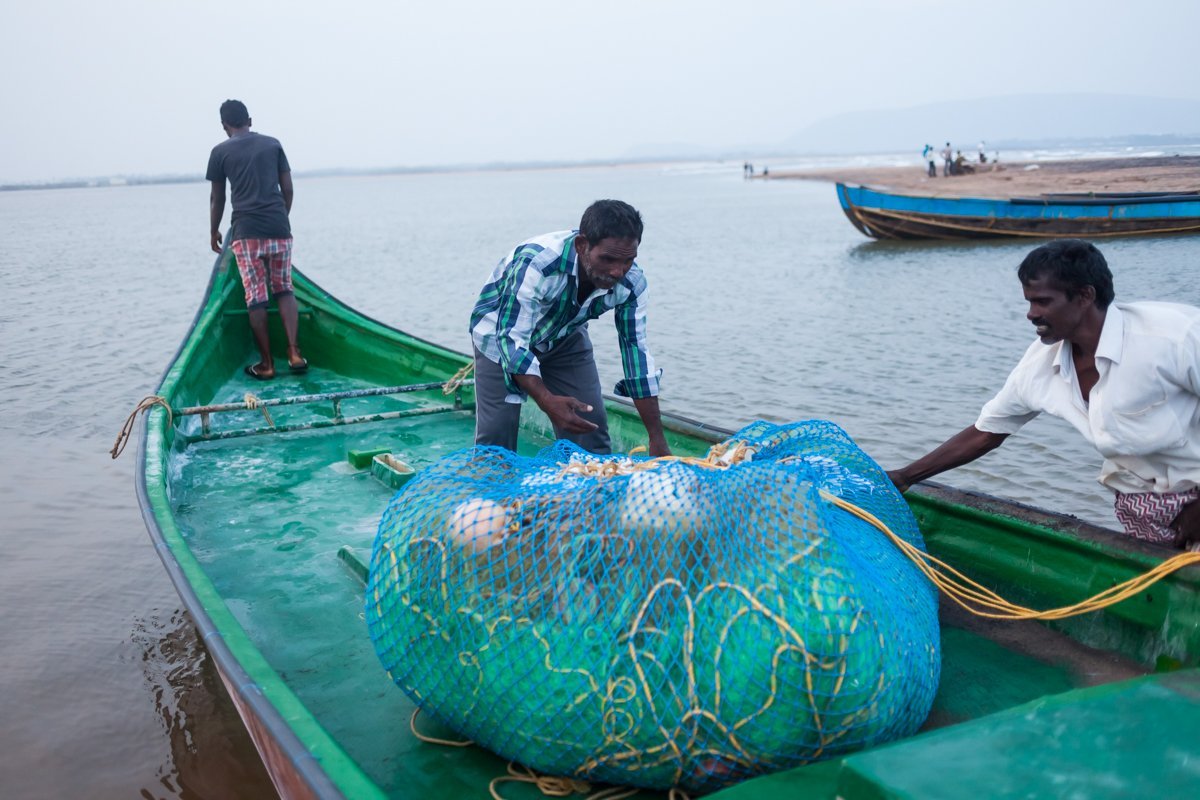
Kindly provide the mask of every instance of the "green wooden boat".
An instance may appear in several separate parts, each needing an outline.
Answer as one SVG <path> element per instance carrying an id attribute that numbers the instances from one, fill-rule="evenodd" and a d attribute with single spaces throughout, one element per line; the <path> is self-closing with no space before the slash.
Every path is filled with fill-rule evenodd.
<path id="1" fill-rule="evenodd" d="M 470 361 L 468 357 L 390 328 L 351 309 L 296 272 L 302 346 L 313 367 L 306 374 L 257 383 L 241 371 L 253 358 L 240 283 L 227 261 L 219 257 L 205 297 L 188 335 L 161 381 L 158 393 L 165 401 L 145 414 L 137 474 L 137 493 L 150 535 L 281 795 L 288 797 L 481 797 L 507 764 L 479 748 L 448 748 L 420 741 L 408 727 L 413 705 L 380 667 L 363 620 L 363 573 L 380 515 L 405 475 L 371 458 L 381 450 L 417 469 L 473 440 L 473 396 L 469 381 L 447 396 L 441 386 Z M 1200 568 L 1188 567 L 1107 610 L 1051 623 L 986 621 L 942 603 L 943 672 L 939 695 L 922 732 L 908 740 L 757 779 L 718 792 L 722 797 L 883 798 L 1197 796 L 1200 780 Z M 907 495 L 931 552 L 1013 600 L 1039 609 L 1068 605 L 1151 569 L 1165 553 L 1067 517 L 937 485 L 918 487 Z M 730 432 L 667 415 L 668 440 L 675 453 L 701 455 Z M 631 404 L 608 398 L 614 446 L 625 451 L 641 443 L 645 433 Z M 544 416 L 527 411 L 521 445 L 531 453 L 550 441 Z M 531 787 L 507 787 L 509 796 L 535 796 Z M 274 318 L 273 341 L 284 341 Z"/>

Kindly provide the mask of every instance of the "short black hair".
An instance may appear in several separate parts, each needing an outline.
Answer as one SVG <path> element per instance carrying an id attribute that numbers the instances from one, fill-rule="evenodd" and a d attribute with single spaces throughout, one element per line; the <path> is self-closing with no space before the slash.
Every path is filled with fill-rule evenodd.
<path id="1" fill-rule="evenodd" d="M 231 127 L 236 128 L 245 127 L 250 121 L 250 117 L 245 104 L 238 100 L 228 99 L 220 106 L 220 115 L 222 123 Z"/>
<path id="2" fill-rule="evenodd" d="M 1095 305 L 1102 310 L 1106 309 L 1115 297 L 1112 276 L 1105 258 L 1095 246 L 1088 242 L 1076 239 L 1059 239 L 1041 246 L 1030 252 L 1021 263 L 1018 269 L 1018 278 L 1024 286 L 1040 276 L 1049 277 L 1062 286 L 1068 298 L 1072 298 L 1084 287 L 1093 286 L 1096 296 Z"/>
<path id="3" fill-rule="evenodd" d="M 606 199 L 596 201 L 585 210 L 580 223 L 579 232 L 590 244 L 595 244 L 607 238 L 632 239 L 641 242 L 643 230 L 643 223 L 639 212 L 629 204 L 619 200 Z"/>

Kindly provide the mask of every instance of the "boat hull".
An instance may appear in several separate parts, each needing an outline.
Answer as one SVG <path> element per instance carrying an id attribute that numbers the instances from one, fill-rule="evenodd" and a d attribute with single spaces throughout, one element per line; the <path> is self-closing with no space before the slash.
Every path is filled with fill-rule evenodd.
<path id="1" fill-rule="evenodd" d="M 1056 198 L 1024 198 L 1012 199 L 923 197 L 895 194 L 870 188 L 838 183 L 837 190 L 840 204 L 848 219 L 859 231 L 872 238 L 897 240 L 956 239 L 1099 237 L 1200 232 L 1200 199 L 1187 196 L 1170 197 Z"/>

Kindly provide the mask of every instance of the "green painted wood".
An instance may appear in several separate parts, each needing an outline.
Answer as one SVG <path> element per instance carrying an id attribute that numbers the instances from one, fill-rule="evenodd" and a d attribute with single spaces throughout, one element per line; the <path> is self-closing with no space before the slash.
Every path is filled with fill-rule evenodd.
<path id="1" fill-rule="evenodd" d="M 412 705 L 378 665 L 361 617 L 364 558 L 393 489 L 347 462 L 347 454 L 387 451 L 417 469 L 472 441 L 474 389 L 462 388 L 463 411 L 430 414 L 448 403 L 437 388 L 398 396 L 359 396 L 340 401 L 340 414 L 368 420 L 353 426 L 334 426 L 330 404 L 277 404 L 271 411 L 278 430 L 268 435 L 198 442 L 199 418 L 168 419 L 161 407 L 148 413 L 138 478 L 144 515 L 160 554 L 238 703 L 289 756 L 291 775 L 318 797 L 479 797 L 506 766 L 485 751 L 441 748 L 420 742 L 407 729 Z M 750 781 L 718 796 L 844 798 L 937 796 L 921 775 L 948 774 L 944 796 L 1043 796 L 1053 776 L 1065 776 L 1053 791 L 1089 790 L 1095 751 L 1047 745 L 1053 718 L 1121 735 L 1120 743 L 1143 747 L 1146 771 L 1134 755 L 1119 764 L 1127 786 L 1167 795 L 1187 771 L 1166 736 L 1195 735 L 1185 720 L 1200 719 L 1196 669 L 1145 679 L 1155 667 L 1200 664 L 1200 569 L 1190 569 L 1107 611 L 1060 624 L 984 624 L 950 608 L 943 609 L 943 681 L 925 732 L 903 743 Z M 443 382 L 469 359 L 361 316 L 296 273 L 296 296 L 310 312 L 300 319 L 300 335 L 311 370 L 260 384 L 241 373 L 254 356 L 244 317 L 228 313 L 244 308 L 236 274 L 220 263 L 192 330 L 158 390 L 174 408 L 238 402 L 248 390 L 265 399 Z M 931 551 L 1014 600 L 1048 608 L 1073 602 L 1152 567 L 1163 553 L 1068 519 L 941 487 L 921 488 L 908 495 Z M 678 454 L 700 455 L 729 433 L 698 422 L 667 416 L 668 441 Z M 624 451 L 645 442 L 645 432 L 630 402 L 608 400 L 613 446 Z M 529 409 L 523 416 L 521 451 L 530 453 L 551 440 L 545 416 Z M 217 435 L 262 427 L 260 411 L 231 411 L 210 420 Z M 1013 783 L 981 782 L 978 775 L 1011 771 Z"/>

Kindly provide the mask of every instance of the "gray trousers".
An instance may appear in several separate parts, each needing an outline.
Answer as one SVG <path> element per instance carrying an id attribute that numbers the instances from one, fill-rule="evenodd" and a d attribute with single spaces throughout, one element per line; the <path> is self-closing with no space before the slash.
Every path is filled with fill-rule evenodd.
<path id="1" fill-rule="evenodd" d="M 585 328 L 568 337 L 546 353 L 537 354 L 543 381 L 549 391 L 557 395 L 571 396 L 591 406 L 592 412 L 577 412 L 582 417 L 598 425 L 596 430 L 583 434 L 570 433 L 554 426 L 554 433 L 557 438 L 570 440 L 590 452 L 604 454 L 612 453 L 604 403 L 591 343 Z M 523 404 L 505 403 L 508 392 L 502 367 L 475 348 L 476 444 L 501 446 L 516 451 L 520 415 Z"/>

